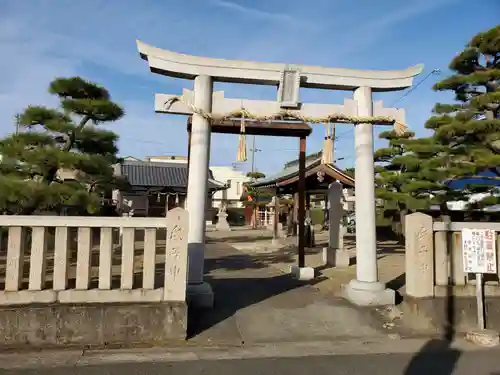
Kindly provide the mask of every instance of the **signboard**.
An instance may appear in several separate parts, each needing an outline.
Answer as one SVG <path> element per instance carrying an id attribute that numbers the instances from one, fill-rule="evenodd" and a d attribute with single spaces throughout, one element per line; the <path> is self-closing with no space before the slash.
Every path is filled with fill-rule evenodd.
<path id="1" fill-rule="evenodd" d="M 484 229 L 463 229 L 461 233 L 462 243 L 462 253 L 463 257 L 464 271 L 468 273 L 483 274 L 483 273 L 496 274 L 497 272 L 496 248 L 495 243 L 496 243 L 495 232 L 494 230 Z"/>

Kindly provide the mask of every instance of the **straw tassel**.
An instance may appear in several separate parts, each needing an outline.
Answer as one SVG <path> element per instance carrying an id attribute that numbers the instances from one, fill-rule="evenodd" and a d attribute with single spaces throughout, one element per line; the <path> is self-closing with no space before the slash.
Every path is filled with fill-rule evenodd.
<path id="1" fill-rule="evenodd" d="M 245 123 L 245 118 L 243 112 L 241 115 L 240 131 L 238 148 L 237 159 L 238 162 L 243 162 L 247 161 L 246 144 Z"/>
<path id="2" fill-rule="evenodd" d="M 397 135 L 402 135 L 408 131 L 408 127 L 406 124 L 396 121 L 394 124 L 394 129 Z"/>

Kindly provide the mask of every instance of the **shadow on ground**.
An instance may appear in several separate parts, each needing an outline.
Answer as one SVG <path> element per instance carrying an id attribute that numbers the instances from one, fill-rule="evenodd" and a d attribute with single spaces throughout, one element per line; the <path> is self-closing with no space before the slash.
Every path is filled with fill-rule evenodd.
<path id="1" fill-rule="evenodd" d="M 250 236 L 246 235 L 236 236 L 229 236 L 226 238 L 211 238 L 207 239 L 207 243 L 223 242 L 236 243 L 254 242 L 265 241 L 269 241 L 273 239 L 273 238 L 272 234 L 266 233 L 262 234 L 258 234 Z"/>
<path id="2" fill-rule="evenodd" d="M 405 370 L 403 374 L 406 375 L 423 375 L 421 374 L 449 375 L 453 374 L 458 361 L 462 353 L 458 350 L 450 347 L 450 342 L 444 338 L 442 339 L 434 339 L 429 341 L 423 346 L 419 352 L 415 354 Z"/>
<path id="3" fill-rule="evenodd" d="M 455 297 L 453 294 L 453 287 L 448 285 L 446 296 L 446 322 L 440 339 L 430 340 L 412 359 L 403 375 L 413 375 L 429 373 L 429 374 L 450 375 L 453 373 L 462 352 L 451 347 L 451 344 L 456 337 L 455 316 Z M 450 256 L 450 263 L 453 264 L 453 258 L 454 252 L 451 251 L 452 241 L 448 240 L 448 253 Z M 454 280 L 453 270 L 453 266 L 450 271 L 450 280 Z M 439 361 L 435 360 L 439 354 Z"/>
<path id="4" fill-rule="evenodd" d="M 386 286 L 391 289 L 398 291 L 399 290 L 405 285 L 406 281 L 406 273 L 404 273 L 387 282 Z"/>
<path id="5" fill-rule="evenodd" d="M 205 264 L 205 273 L 209 274 L 213 271 L 217 270 L 236 271 L 240 271 L 250 269 L 265 269 L 275 263 L 285 263 L 294 264 L 294 259 L 292 251 L 279 251 L 266 254 L 258 254 L 251 256 L 243 253 L 231 254 L 218 258 L 206 259 Z"/>
<path id="6" fill-rule="evenodd" d="M 213 342 L 224 336 L 223 332 L 231 331 L 232 338 L 244 339 L 240 336 L 236 336 L 241 327 L 239 326 L 248 309 L 242 314 L 236 315 L 239 311 L 251 306 L 259 310 L 259 316 L 266 316 L 268 306 L 284 303 L 290 303 L 298 299 L 309 298 L 307 293 L 301 293 L 309 286 L 324 281 L 328 277 L 322 277 L 320 272 L 327 267 L 320 267 L 316 270 L 318 277 L 310 282 L 302 282 L 295 279 L 290 275 L 279 272 L 273 265 L 278 263 L 293 265 L 296 261 L 297 249 L 295 244 L 291 243 L 275 250 L 265 249 L 257 250 L 261 245 L 261 241 L 271 239 L 260 234 L 253 236 L 244 236 L 238 233 L 231 236 L 217 238 L 213 237 L 207 242 L 207 248 L 205 256 L 205 280 L 211 284 L 215 294 L 215 307 L 210 310 L 201 310 L 190 307 L 188 314 L 188 339 L 212 340 Z M 393 241 L 379 244 L 379 258 L 391 254 L 402 252 L 401 247 Z M 388 283 L 391 288 L 398 290 L 404 283 L 404 273 Z M 247 242 L 250 248 L 254 244 L 257 252 L 252 254 L 247 251 L 239 251 L 234 247 L 243 246 L 242 242 Z M 322 246 L 314 248 L 306 248 L 306 254 L 322 253 Z"/>
<path id="7" fill-rule="evenodd" d="M 238 271 L 242 271 L 248 269 L 264 269 L 270 267 L 274 264 L 283 263 L 292 265 L 296 262 L 297 248 L 293 245 L 287 246 L 265 253 L 256 253 L 252 255 L 239 251 L 235 249 L 227 254 L 227 255 L 214 258 L 207 258 L 205 261 L 205 273 L 209 274 L 213 271 L 217 270 Z M 322 251 L 320 248 L 305 248 L 305 254 L 308 255 L 315 254 Z M 221 244 L 219 242 L 218 246 L 222 246 L 231 247 L 227 244 Z"/>
<path id="8" fill-rule="evenodd" d="M 208 252 L 205 262 L 205 280 L 212 286 L 215 296 L 215 304 L 213 309 L 209 310 L 196 309 L 191 307 L 188 312 L 188 340 L 193 338 L 232 317 L 240 310 L 292 290 L 317 283 L 325 279 L 320 278 L 307 282 L 297 280 L 288 274 L 283 274 L 271 268 L 270 264 L 277 262 L 294 262 L 293 254 L 289 253 L 273 254 L 257 254 L 253 256 L 243 253 L 227 245 L 223 246 L 218 245 L 217 250 L 212 253 Z"/>

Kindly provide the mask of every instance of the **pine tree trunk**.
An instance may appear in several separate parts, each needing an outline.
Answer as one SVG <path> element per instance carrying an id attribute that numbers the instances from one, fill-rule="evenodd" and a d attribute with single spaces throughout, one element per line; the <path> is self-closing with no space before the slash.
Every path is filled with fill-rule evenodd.
<path id="1" fill-rule="evenodd" d="M 399 214 L 400 218 L 400 232 L 401 232 L 399 236 L 400 237 L 400 241 L 404 242 L 405 240 L 405 229 L 406 231 L 405 220 L 407 213 L 408 215 L 408 210 L 404 209 L 401 209 Z"/>
<path id="2" fill-rule="evenodd" d="M 447 222 L 450 221 L 450 211 L 446 203 L 446 202 L 440 204 L 440 217 L 443 222 Z"/>
<path id="3" fill-rule="evenodd" d="M 33 205 L 29 207 L 24 207 L 19 214 L 20 215 L 31 215 L 37 210 L 37 206 Z"/>

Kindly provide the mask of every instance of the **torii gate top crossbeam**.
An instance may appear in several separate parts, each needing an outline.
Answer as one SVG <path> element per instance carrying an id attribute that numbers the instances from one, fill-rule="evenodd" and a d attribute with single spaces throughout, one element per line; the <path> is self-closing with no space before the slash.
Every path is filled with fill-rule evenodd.
<path id="1" fill-rule="evenodd" d="M 214 80 L 222 82 L 249 83 L 268 85 L 279 85 L 284 71 L 289 70 L 300 72 L 300 87 L 341 90 L 352 90 L 364 86 L 372 88 L 372 91 L 394 91 L 406 89 L 412 85 L 413 78 L 422 72 L 423 68 L 421 64 L 402 70 L 361 70 L 285 64 L 281 63 L 269 63 L 219 59 L 181 54 L 157 48 L 137 40 L 138 49 L 142 58 L 148 61 L 151 71 L 155 73 L 182 78 L 193 79 L 197 76 L 204 75 L 211 76 Z"/>

